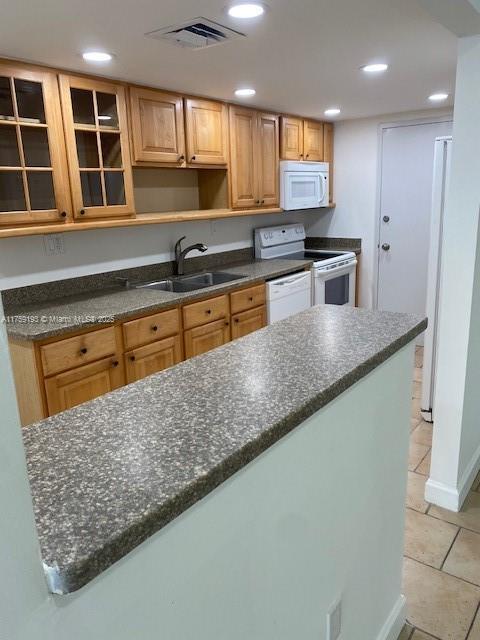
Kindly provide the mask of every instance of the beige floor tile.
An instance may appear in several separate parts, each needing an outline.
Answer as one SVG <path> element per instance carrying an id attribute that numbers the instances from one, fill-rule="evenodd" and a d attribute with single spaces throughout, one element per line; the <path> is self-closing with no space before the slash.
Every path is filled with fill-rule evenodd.
<path id="1" fill-rule="evenodd" d="M 411 413 L 411 417 L 416 419 L 421 420 L 422 418 L 420 410 L 420 399 L 416 398 L 413 398 L 412 403 Z"/>
<path id="2" fill-rule="evenodd" d="M 417 418 L 411 418 L 410 423 L 410 433 L 418 426 L 421 421 Z"/>
<path id="3" fill-rule="evenodd" d="M 424 500 L 425 490 L 426 476 L 410 471 L 408 472 L 407 493 L 406 506 L 411 509 L 424 513 L 425 513 L 428 507 L 428 503 Z"/>
<path id="4" fill-rule="evenodd" d="M 480 588 L 464 582 L 454 577 L 405 557 L 404 562 L 404 583 L 403 588 L 407 599 L 408 619 L 409 623 L 442 640 L 464 640 L 469 629 L 480 601 Z"/>
<path id="5" fill-rule="evenodd" d="M 460 512 L 456 513 L 442 508 L 432 504 L 428 514 L 443 520 L 480 533 L 480 493 L 474 492 L 470 492 Z"/>
<path id="6" fill-rule="evenodd" d="M 477 614 L 474 623 L 470 632 L 468 636 L 468 640 L 480 640 L 480 611 L 477 611 Z"/>
<path id="7" fill-rule="evenodd" d="M 463 529 L 462 528 L 447 558 L 443 567 L 444 571 L 475 584 L 480 585 L 480 534 Z"/>
<path id="8" fill-rule="evenodd" d="M 436 640 L 434 637 L 419 630 L 415 630 L 412 636 L 411 635 L 411 640 Z"/>
<path id="9" fill-rule="evenodd" d="M 422 377 L 423 372 L 423 368 L 422 367 L 418 367 L 416 366 L 414 370 L 414 378 L 413 376 L 414 381 L 418 382 L 422 382 L 423 376 Z"/>
<path id="10" fill-rule="evenodd" d="M 405 555 L 418 561 L 440 569 L 444 560 L 447 555 L 458 530 L 457 526 L 447 523 L 410 509 L 406 510 L 405 545 Z"/>
<path id="11" fill-rule="evenodd" d="M 420 463 L 415 470 L 416 472 L 426 476 L 428 476 L 430 472 L 431 458 L 431 451 L 428 452 L 428 453 Z"/>
<path id="12" fill-rule="evenodd" d="M 422 420 L 418 424 L 412 433 L 411 439 L 418 444 L 422 444 L 431 447 L 432 443 L 433 428 L 432 424 Z"/>
<path id="13" fill-rule="evenodd" d="M 472 486 L 472 490 L 479 491 L 480 491 L 480 472 L 479 472 L 476 477 Z"/>
<path id="14" fill-rule="evenodd" d="M 411 637 L 413 632 L 413 627 L 407 623 L 403 628 L 400 633 L 400 634 L 397 639 L 398 640 L 410 640 Z"/>
<path id="15" fill-rule="evenodd" d="M 409 624 L 405 624 L 397 640 L 409 640 L 411 637 L 413 631 L 413 627 Z"/>
<path id="16" fill-rule="evenodd" d="M 409 461 L 408 466 L 409 470 L 414 471 L 428 453 L 429 451 L 429 447 L 425 445 L 415 443 L 410 438 L 409 455 Z"/>
<path id="17" fill-rule="evenodd" d="M 414 381 L 412 384 L 412 398 L 417 399 L 421 399 L 422 383 L 418 381 Z"/>

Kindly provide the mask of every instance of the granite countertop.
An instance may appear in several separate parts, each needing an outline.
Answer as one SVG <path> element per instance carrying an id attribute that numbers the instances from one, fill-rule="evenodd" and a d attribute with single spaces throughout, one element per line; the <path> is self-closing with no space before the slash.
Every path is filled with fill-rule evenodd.
<path id="1" fill-rule="evenodd" d="M 64 594 L 80 588 L 211 491 L 295 427 L 375 368 L 426 328 L 426 319 L 409 315 L 326 305 L 313 308 L 183 363 L 24 429 L 23 435 L 37 527 L 46 576 L 52 593 Z"/>
<path id="2" fill-rule="evenodd" d="M 178 293 L 141 289 L 132 289 L 118 288 L 104 291 L 86 292 L 76 296 L 70 296 L 38 304 L 5 308 L 8 337 L 18 340 L 37 341 L 56 336 L 60 336 L 79 329 L 108 324 L 150 311 L 154 312 L 168 307 L 227 292 L 237 288 L 303 269 L 313 263 L 309 260 L 276 260 L 253 260 L 239 264 L 218 266 L 215 270 L 235 274 L 241 274 L 246 277 L 231 282 L 200 289 L 186 293 Z"/>

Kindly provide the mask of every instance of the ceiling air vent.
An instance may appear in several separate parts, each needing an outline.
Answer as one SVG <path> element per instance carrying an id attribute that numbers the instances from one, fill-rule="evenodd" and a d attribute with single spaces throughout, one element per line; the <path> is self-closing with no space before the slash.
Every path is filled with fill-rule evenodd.
<path id="1" fill-rule="evenodd" d="M 161 40 L 166 40 L 178 46 L 195 49 L 201 49 L 224 43 L 240 37 L 245 37 L 245 34 L 236 31 L 202 17 L 200 17 L 181 24 L 171 26 L 150 32 L 144 35 L 149 37 Z"/>

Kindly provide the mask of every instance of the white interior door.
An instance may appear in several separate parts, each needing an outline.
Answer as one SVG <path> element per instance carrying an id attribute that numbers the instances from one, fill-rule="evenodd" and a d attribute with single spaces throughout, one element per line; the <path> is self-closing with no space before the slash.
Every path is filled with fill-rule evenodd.
<path id="1" fill-rule="evenodd" d="M 385 128 L 382 133 L 380 205 L 380 226 L 378 256 L 377 303 L 378 309 L 424 315 L 426 311 L 427 283 L 433 174 L 435 137 L 451 135 L 452 122 L 437 122 L 439 123 L 415 124 Z M 422 343 L 423 337 L 419 336 L 418 343 Z"/>

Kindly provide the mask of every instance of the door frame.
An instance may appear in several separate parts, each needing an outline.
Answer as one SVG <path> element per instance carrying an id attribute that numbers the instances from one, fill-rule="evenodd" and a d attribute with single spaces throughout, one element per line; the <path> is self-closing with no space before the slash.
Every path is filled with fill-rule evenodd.
<path id="1" fill-rule="evenodd" d="M 377 143 L 377 175 L 375 205 L 375 230 L 374 235 L 376 246 L 372 285 L 373 289 L 372 296 L 373 309 L 378 310 L 379 279 L 380 257 L 380 242 L 381 226 L 380 222 L 381 212 L 382 177 L 383 163 L 383 133 L 385 129 L 413 126 L 432 124 L 438 124 L 446 122 L 453 122 L 453 111 L 448 111 L 438 115 L 426 116 L 418 118 L 401 120 L 382 123 L 378 124 Z"/>

